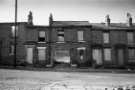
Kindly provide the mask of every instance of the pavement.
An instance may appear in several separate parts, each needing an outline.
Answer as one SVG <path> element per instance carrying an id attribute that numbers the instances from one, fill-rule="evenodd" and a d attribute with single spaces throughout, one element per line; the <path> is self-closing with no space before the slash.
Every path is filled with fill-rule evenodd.
<path id="1" fill-rule="evenodd" d="M 0 90 L 103 90 L 121 90 L 117 88 L 124 88 L 124 90 L 126 90 L 126 88 L 131 88 L 127 90 L 133 90 L 135 83 L 135 74 L 133 73 L 122 73 L 98 72 L 73 72 L 55 71 L 38 71 L 37 69 L 35 70 L 26 70 L 4 69 L 0 69 Z"/>

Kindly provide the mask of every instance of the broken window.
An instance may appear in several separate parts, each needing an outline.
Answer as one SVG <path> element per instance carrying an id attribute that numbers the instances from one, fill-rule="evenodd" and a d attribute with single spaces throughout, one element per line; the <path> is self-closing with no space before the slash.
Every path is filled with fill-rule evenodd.
<path id="1" fill-rule="evenodd" d="M 64 30 L 58 30 L 58 42 L 64 42 Z"/>
<path id="2" fill-rule="evenodd" d="M 38 41 L 41 42 L 45 42 L 45 31 L 41 31 L 40 30 L 39 35 Z"/>

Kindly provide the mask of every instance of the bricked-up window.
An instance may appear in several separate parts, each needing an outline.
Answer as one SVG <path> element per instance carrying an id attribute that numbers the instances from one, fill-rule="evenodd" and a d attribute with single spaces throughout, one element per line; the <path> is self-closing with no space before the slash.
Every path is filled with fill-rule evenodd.
<path id="1" fill-rule="evenodd" d="M 40 42 L 45 42 L 45 37 L 46 39 L 45 35 L 45 31 L 39 31 L 39 35 L 38 40 Z"/>
<path id="2" fill-rule="evenodd" d="M 127 61 L 131 62 L 135 62 L 135 48 L 129 48 L 128 50 L 128 54 L 129 60 Z"/>
<path id="3" fill-rule="evenodd" d="M 111 61 L 111 49 L 109 48 L 105 48 L 104 51 L 104 60 L 107 61 Z"/>
<path id="4" fill-rule="evenodd" d="M 11 26 L 11 31 L 12 37 L 15 37 L 15 26 Z M 16 26 L 16 36 L 18 36 L 18 26 Z"/>
<path id="5" fill-rule="evenodd" d="M 105 43 L 109 43 L 109 32 L 104 32 L 103 35 L 103 42 Z"/>
<path id="6" fill-rule="evenodd" d="M 58 42 L 64 42 L 64 30 L 58 30 Z"/>
<path id="7" fill-rule="evenodd" d="M 10 45 L 9 48 L 9 55 L 14 55 L 14 45 Z"/>
<path id="8" fill-rule="evenodd" d="M 134 42 L 134 37 L 133 32 L 127 32 L 127 38 L 128 44 L 133 44 Z"/>
<path id="9" fill-rule="evenodd" d="M 78 31 L 77 34 L 79 43 L 80 41 L 84 41 L 84 34 L 83 36 L 84 32 L 82 31 Z"/>

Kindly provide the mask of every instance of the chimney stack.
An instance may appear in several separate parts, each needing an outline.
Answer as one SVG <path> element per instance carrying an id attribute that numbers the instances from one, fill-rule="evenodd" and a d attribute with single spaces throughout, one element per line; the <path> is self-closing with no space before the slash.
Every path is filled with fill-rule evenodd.
<path id="1" fill-rule="evenodd" d="M 132 17 L 130 13 L 127 13 L 127 26 L 130 26 L 128 27 L 132 26 Z"/>
<path id="2" fill-rule="evenodd" d="M 108 13 L 105 18 L 106 26 L 109 26 L 111 21 Z"/>
<path id="3" fill-rule="evenodd" d="M 50 13 L 49 20 L 49 25 L 52 26 L 53 21 L 53 17 L 52 13 Z"/>
<path id="4" fill-rule="evenodd" d="M 31 11 L 29 11 L 28 19 L 28 23 L 29 25 L 33 25 L 33 16 Z"/>

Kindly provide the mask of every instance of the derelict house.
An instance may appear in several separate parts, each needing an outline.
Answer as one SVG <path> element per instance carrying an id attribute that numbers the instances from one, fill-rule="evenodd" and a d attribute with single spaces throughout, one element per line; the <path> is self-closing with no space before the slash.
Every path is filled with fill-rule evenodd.
<path id="1" fill-rule="evenodd" d="M 126 23 L 111 23 L 111 20 L 108 14 L 105 19 L 106 23 L 90 23 L 87 21 L 54 21 L 53 18 L 52 14 L 50 15 L 49 20 L 49 25 L 45 26 L 33 25 L 33 19 L 31 11 L 28 17 L 28 22 L 18 22 L 17 25 L 17 32 L 16 36 L 17 40 L 17 46 L 16 50 L 17 54 L 16 59 L 17 57 L 17 62 L 16 60 L 17 65 L 30 65 L 34 66 L 51 67 L 61 66 L 76 67 L 122 67 L 135 66 L 135 25 L 132 21 L 132 17 L 128 12 L 127 16 L 127 20 Z M 0 23 L 0 64 L 3 65 L 13 65 L 14 63 L 14 36 L 15 38 L 14 29 L 14 23 Z"/>

